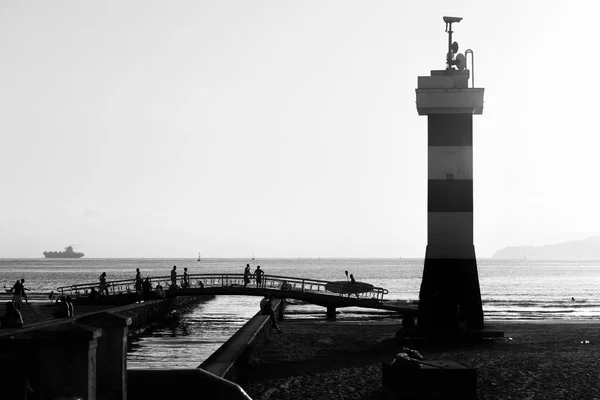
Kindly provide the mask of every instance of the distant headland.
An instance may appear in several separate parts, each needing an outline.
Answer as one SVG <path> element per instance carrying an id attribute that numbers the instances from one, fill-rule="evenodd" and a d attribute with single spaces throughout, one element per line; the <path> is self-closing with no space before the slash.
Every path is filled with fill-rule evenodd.
<path id="1" fill-rule="evenodd" d="M 540 246 L 509 246 L 495 252 L 492 258 L 501 259 L 521 259 L 525 258 L 530 259 L 600 259 L 600 235 L 577 241 L 571 241 L 548 245 Z"/>

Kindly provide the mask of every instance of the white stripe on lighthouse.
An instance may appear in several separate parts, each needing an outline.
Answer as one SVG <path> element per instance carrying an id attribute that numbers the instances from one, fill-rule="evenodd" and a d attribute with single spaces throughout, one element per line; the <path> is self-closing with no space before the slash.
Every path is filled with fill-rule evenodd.
<path id="1" fill-rule="evenodd" d="M 428 146 L 428 179 L 473 179 L 472 156 L 472 146 Z"/>
<path id="2" fill-rule="evenodd" d="M 427 243 L 431 245 L 473 245 L 473 212 L 428 212 L 428 239 Z"/>

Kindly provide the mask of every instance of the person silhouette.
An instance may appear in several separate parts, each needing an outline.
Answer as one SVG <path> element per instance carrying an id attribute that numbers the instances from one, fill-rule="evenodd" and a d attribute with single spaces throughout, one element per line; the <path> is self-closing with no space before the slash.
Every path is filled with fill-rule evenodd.
<path id="1" fill-rule="evenodd" d="M 171 285 L 170 289 L 176 289 L 177 287 L 176 283 L 177 275 L 176 270 L 176 266 L 174 265 L 172 269 L 170 274 L 171 280 Z"/>
<path id="2" fill-rule="evenodd" d="M 257 270 L 256 268 L 255 273 L 257 287 L 262 287 L 262 276 L 264 275 L 264 271 L 263 270 L 262 271 L 260 266 L 257 266 Z"/>
<path id="3" fill-rule="evenodd" d="M 187 272 L 187 267 L 185 267 L 184 270 L 183 278 L 182 283 L 182 287 L 185 289 L 189 288 L 189 276 Z"/>
<path id="4" fill-rule="evenodd" d="M 103 272 L 100 277 L 100 281 L 99 290 L 100 294 L 103 294 L 103 292 L 107 295 L 109 295 L 108 289 L 108 285 L 106 281 L 106 272 Z"/>
<path id="5" fill-rule="evenodd" d="M 266 298 L 266 302 L 264 304 L 263 309 L 262 311 L 264 315 L 269 315 L 270 323 L 271 321 L 270 331 L 272 331 L 274 327 L 276 329 L 278 333 L 282 332 L 279 326 L 272 306 L 273 296 L 273 295 L 269 293 L 265 298 Z"/>
<path id="6" fill-rule="evenodd" d="M 250 277 L 251 273 L 249 264 L 247 264 L 244 270 L 244 287 L 246 287 L 250 282 Z"/>

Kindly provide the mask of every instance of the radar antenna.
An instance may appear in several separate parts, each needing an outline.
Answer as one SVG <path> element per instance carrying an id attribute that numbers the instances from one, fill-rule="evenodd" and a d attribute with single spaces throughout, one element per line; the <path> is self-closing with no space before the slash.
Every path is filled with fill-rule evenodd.
<path id="1" fill-rule="evenodd" d="M 465 65 L 465 60 L 464 55 L 460 54 L 459 53 L 455 60 L 455 55 L 458 51 L 459 46 L 457 42 L 452 42 L 452 23 L 456 23 L 460 22 L 464 18 L 460 17 L 452 17 L 444 16 L 443 19 L 446 24 L 446 30 L 444 31 L 448 33 L 448 51 L 446 57 L 447 70 L 454 69 L 452 67 L 456 65 L 459 70 L 464 69 Z"/>

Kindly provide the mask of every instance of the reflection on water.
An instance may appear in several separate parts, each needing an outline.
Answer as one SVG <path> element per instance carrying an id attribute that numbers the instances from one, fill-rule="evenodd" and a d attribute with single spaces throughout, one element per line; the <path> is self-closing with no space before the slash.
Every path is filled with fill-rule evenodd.
<path id="1" fill-rule="evenodd" d="M 179 313 L 175 312 L 159 326 L 137 337 L 130 340 L 128 356 L 128 368 L 196 368 L 215 351 L 252 317 L 259 311 L 260 297 L 242 296 L 218 296 L 187 311 Z"/>

